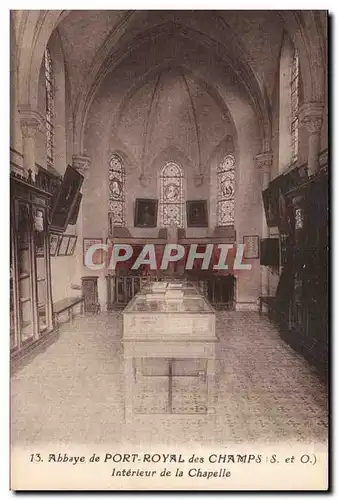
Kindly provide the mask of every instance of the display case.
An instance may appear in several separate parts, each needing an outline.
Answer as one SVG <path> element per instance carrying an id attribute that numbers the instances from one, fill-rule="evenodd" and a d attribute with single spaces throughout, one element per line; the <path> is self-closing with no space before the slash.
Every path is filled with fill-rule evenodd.
<path id="1" fill-rule="evenodd" d="M 289 175 L 284 175 L 284 202 L 280 208 L 278 217 L 281 246 L 281 271 L 275 299 L 272 303 L 271 317 L 275 320 L 280 329 L 281 337 L 294 349 L 300 353 L 311 363 L 316 367 L 326 381 L 328 377 L 329 348 L 328 325 L 329 283 L 328 267 L 329 263 L 329 237 L 328 233 L 329 211 L 328 196 L 329 192 L 328 163 L 322 165 L 318 173 L 314 176 L 305 178 L 301 175 L 293 175 L 291 181 L 287 181 Z"/>
<path id="2" fill-rule="evenodd" d="M 23 178 L 17 175 L 11 175 L 11 223 L 10 264 L 10 343 L 11 353 L 13 357 L 19 356 L 54 330 L 51 289 L 50 256 L 48 226 L 48 210 L 51 194 Z"/>

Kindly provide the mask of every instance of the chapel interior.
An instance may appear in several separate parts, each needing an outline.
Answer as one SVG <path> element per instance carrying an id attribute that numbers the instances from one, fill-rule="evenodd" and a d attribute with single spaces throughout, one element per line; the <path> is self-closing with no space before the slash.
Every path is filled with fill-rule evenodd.
<path id="1" fill-rule="evenodd" d="M 11 117 L 10 122 L 10 289 L 11 431 L 12 443 L 113 441 L 216 442 L 267 440 L 325 441 L 327 437 L 327 392 L 329 368 L 328 323 L 328 52 L 328 13 L 324 11 L 226 11 L 16 10 L 10 16 Z M 133 270 L 132 266 L 146 244 L 153 244 L 158 264 L 168 243 L 180 244 L 187 252 L 193 244 L 202 255 L 210 244 L 214 250 L 208 266 L 202 267 L 202 256 L 187 270 L 185 257 L 163 270 L 144 264 Z M 215 269 L 219 256 L 218 244 L 243 249 L 241 269 L 233 269 L 230 252 L 228 269 Z M 103 255 L 110 256 L 114 245 L 131 245 L 133 255 L 112 269 L 103 263 Z M 97 251 L 93 269 L 85 265 L 85 253 L 92 244 L 107 244 L 107 251 Z M 170 340 L 180 327 L 189 338 L 184 351 Z M 160 346 L 152 340 L 154 317 L 162 317 Z M 168 296 L 168 316 L 155 304 Z"/>

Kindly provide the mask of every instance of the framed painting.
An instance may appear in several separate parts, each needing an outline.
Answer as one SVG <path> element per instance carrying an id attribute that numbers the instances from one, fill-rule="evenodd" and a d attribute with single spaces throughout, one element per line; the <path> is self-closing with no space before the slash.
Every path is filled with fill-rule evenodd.
<path id="1" fill-rule="evenodd" d="M 207 204 L 207 200 L 194 200 L 186 202 L 187 216 L 187 227 L 208 227 L 208 219 Z"/>
<path id="2" fill-rule="evenodd" d="M 143 199 L 137 198 L 135 203 L 135 207 L 134 226 L 137 227 L 157 227 L 157 223 L 158 199 Z"/>
<path id="3" fill-rule="evenodd" d="M 61 235 L 52 233 L 52 234 L 49 235 L 50 243 L 50 255 L 54 257 L 55 256 L 57 255 L 58 246 L 60 241 Z"/>
<path id="4" fill-rule="evenodd" d="M 243 244 L 245 245 L 244 250 L 244 258 L 247 259 L 258 259 L 260 254 L 259 248 L 260 244 L 260 240 L 258 235 L 246 235 L 248 236 L 243 236 Z"/>
<path id="5" fill-rule="evenodd" d="M 82 185 L 84 178 L 76 169 L 68 165 L 59 190 L 54 200 L 51 213 L 51 220 L 50 227 L 55 232 L 61 232 L 65 231 L 70 219 L 73 215 L 74 207 L 78 199 L 78 195 Z"/>
<path id="6" fill-rule="evenodd" d="M 69 237 L 69 242 L 67 250 L 67 254 L 65 255 L 70 256 L 74 254 L 74 253 L 77 241 L 77 236 L 75 235 L 73 235 Z"/>
<path id="7" fill-rule="evenodd" d="M 58 256 L 66 256 L 67 254 L 67 252 L 69 241 L 70 236 L 68 235 L 62 235 L 58 249 Z"/>

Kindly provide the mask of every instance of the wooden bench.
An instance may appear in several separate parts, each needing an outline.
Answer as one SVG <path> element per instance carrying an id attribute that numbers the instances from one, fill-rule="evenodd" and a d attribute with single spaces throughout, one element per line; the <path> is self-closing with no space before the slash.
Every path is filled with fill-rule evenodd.
<path id="1" fill-rule="evenodd" d="M 54 303 L 53 304 L 53 313 L 57 324 L 58 326 L 59 319 L 59 315 L 68 310 L 69 317 L 69 321 L 73 323 L 74 315 L 73 310 L 76 305 L 81 304 L 81 315 L 83 312 L 83 304 L 84 298 L 80 296 L 77 297 L 71 297 L 63 299 L 60 300 Z"/>

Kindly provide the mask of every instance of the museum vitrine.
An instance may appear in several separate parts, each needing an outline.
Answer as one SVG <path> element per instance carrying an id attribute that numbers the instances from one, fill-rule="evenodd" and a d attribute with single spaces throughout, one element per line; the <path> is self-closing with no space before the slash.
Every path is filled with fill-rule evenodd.
<path id="1" fill-rule="evenodd" d="M 23 178 L 17 175 L 11 177 L 11 230 L 10 253 L 10 344 L 12 357 L 24 352 L 26 348 L 41 340 L 43 336 L 49 333 L 54 329 L 53 322 L 51 288 L 48 224 L 48 211 L 51 194 Z"/>

